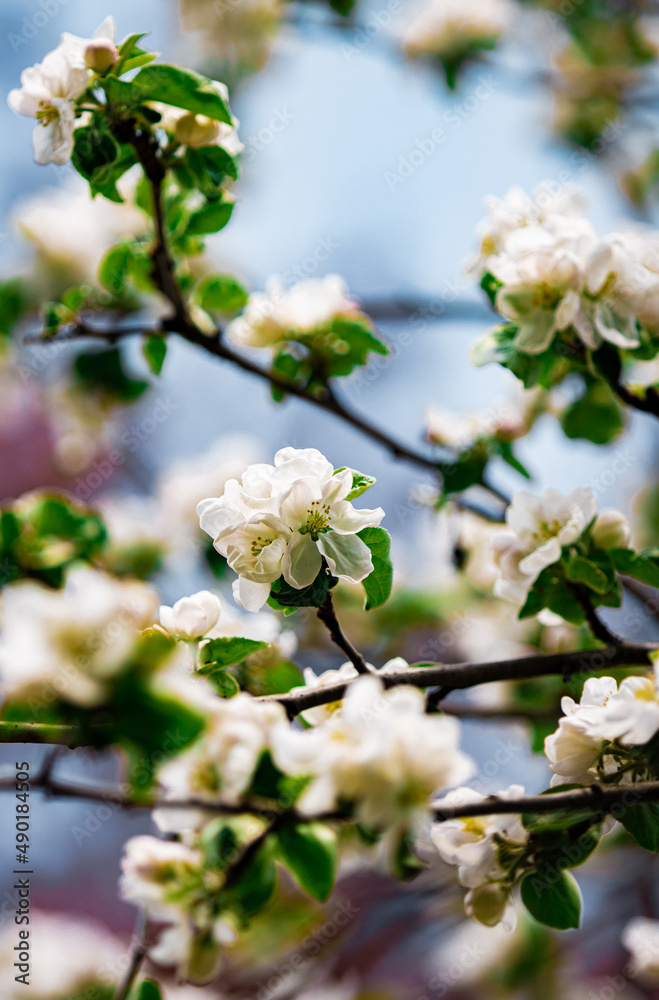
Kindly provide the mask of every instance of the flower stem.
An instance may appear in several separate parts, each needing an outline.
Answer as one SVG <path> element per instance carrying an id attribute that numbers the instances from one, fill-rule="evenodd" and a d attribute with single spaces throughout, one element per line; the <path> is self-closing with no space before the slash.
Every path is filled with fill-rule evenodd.
<path id="1" fill-rule="evenodd" d="M 344 634 L 338 621 L 334 608 L 331 594 L 329 590 L 322 605 L 317 612 L 317 617 L 327 628 L 333 641 L 345 654 L 360 674 L 368 674 L 372 672 L 361 653 L 353 646 Z"/>

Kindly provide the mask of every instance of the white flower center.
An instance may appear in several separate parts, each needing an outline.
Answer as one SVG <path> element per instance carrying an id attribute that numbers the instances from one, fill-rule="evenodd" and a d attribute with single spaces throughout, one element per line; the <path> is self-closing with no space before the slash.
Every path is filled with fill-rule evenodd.
<path id="1" fill-rule="evenodd" d="M 301 534 L 310 534 L 315 541 L 320 533 L 330 531 L 330 506 L 327 504 L 323 504 L 321 500 L 311 501 L 311 505 L 307 512 L 307 518 L 305 522 L 299 529 Z"/>

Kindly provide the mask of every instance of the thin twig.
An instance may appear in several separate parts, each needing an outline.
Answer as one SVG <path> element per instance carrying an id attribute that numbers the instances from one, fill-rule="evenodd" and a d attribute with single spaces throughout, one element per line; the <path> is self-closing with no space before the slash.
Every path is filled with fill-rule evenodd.
<path id="1" fill-rule="evenodd" d="M 579 673 L 598 673 L 617 667 L 628 666 L 651 667 L 649 654 L 659 648 L 659 643 L 611 645 L 601 649 L 533 656 L 479 663 L 437 664 L 408 668 L 404 670 L 375 674 L 387 688 L 405 684 L 424 689 L 436 686 L 455 689 L 465 689 L 481 684 L 497 681 L 518 680 L 543 676 L 569 676 Z M 353 678 L 331 684 L 296 688 L 284 694 L 261 696 L 258 701 L 281 703 L 292 716 L 311 708 L 340 700 L 358 679 Z"/>
<path id="2" fill-rule="evenodd" d="M 114 995 L 114 1000 L 126 1000 L 134 985 L 147 952 L 148 921 L 145 914 L 140 910 L 137 917 L 133 937 L 133 943 L 130 964 Z"/>
<path id="3" fill-rule="evenodd" d="M 328 591 L 323 604 L 317 611 L 317 617 L 327 628 L 332 640 L 350 660 L 360 674 L 368 674 L 373 672 L 360 652 L 352 645 L 343 632 L 336 616 L 330 591 Z"/>
<path id="4" fill-rule="evenodd" d="M 634 409 L 659 417 L 659 392 L 651 386 L 646 389 L 644 396 L 640 396 L 635 393 L 628 387 L 621 383 L 617 383 L 613 388 L 616 394 L 625 404 Z"/>
<path id="5" fill-rule="evenodd" d="M 598 615 L 593 605 L 592 600 L 586 588 L 580 586 L 566 581 L 568 589 L 570 589 L 583 609 L 588 624 L 595 638 L 596 638 L 606 645 L 611 645 L 618 646 L 623 644 L 623 640 L 609 629 Z"/>
<path id="6" fill-rule="evenodd" d="M 603 786 L 598 785 L 549 794 L 532 795 L 506 800 L 500 799 L 496 796 L 490 796 L 480 801 L 458 804 L 442 805 L 441 801 L 433 803 L 433 812 L 436 819 L 441 822 L 452 819 L 500 814 L 549 813 L 565 809 L 570 810 L 592 809 L 603 814 L 610 813 L 617 806 L 628 808 L 643 802 L 659 801 L 659 780 L 620 786 Z"/>

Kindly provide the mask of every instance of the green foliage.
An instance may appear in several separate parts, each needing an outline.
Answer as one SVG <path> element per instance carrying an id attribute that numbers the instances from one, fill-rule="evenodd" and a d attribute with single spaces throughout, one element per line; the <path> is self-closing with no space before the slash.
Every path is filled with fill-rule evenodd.
<path id="1" fill-rule="evenodd" d="M 381 527 L 367 527 L 358 532 L 358 536 L 369 548 L 373 565 L 373 570 L 362 582 L 366 597 L 365 610 L 370 610 L 378 607 L 385 603 L 391 593 L 393 578 L 393 567 L 390 556 L 391 539 L 387 531 Z"/>
<path id="2" fill-rule="evenodd" d="M 154 980 L 148 979 L 141 982 L 131 994 L 130 1000 L 162 1000 L 162 994 L 158 985 Z"/>
<path id="3" fill-rule="evenodd" d="M 142 101 L 156 101 L 230 124 L 232 120 L 228 107 L 211 80 L 195 72 L 166 64 L 156 64 L 141 69 L 132 81 L 132 85 L 140 90 Z"/>
<path id="4" fill-rule="evenodd" d="M 6 337 L 10 335 L 16 325 L 27 311 L 28 303 L 28 292 L 22 279 L 14 278 L 0 282 L 0 337 Z"/>
<path id="5" fill-rule="evenodd" d="M 354 470 L 350 470 L 352 473 L 352 487 L 346 498 L 347 501 L 353 501 L 363 494 L 367 490 L 377 483 L 375 478 L 368 476 Z M 339 473 L 345 471 L 345 467 L 335 470 L 334 475 Z"/>
<path id="6" fill-rule="evenodd" d="M 195 236 L 205 236 L 219 231 L 225 227 L 230 220 L 234 205 L 233 201 L 216 199 L 205 201 L 202 206 L 191 213 L 183 232 L 186 237 Z"/>
<path id="7" fill-rule="evenodd" d="M 336 876 L 338 854 L 336 833 L 329 827 L 320 823 L 305 823 L 296 825 L 284 826 L 278 833 L 279 848 L 285 864 L 302 890 L 319 901 L 325 901 L 331 893 Z"/>
<path id="8" fill-rule="evenodd" d="M 142 345 L 142 351 L 151 372 L 156 376 L 160 374 L 163 366 L 167 351 L 167 340 L 161 335 L 152 335 L 144 338 Z"/>
<path id="9" fill-rule="evenodd" d="M 283 610 L 285 614 L 291 614 L 300 607 L 311 607 L 320 608 L 323 604 L 329 590 L 339 582 L 324 565 L 315 580 L 307 587 L 299 590 L 289 585 L 285 580 L 283 576 L 271 584 L 271 593 L 267 603 L 275 610 Z"/>
<path id="10" fill-rule="evenodd" d="M 619 817 L 622 824 L 640 846 L 649 851 L 659 854 L 659 802 L 648 802 L 624 807 L 624 811 Z"/>
<path id="11" fill-rule="evenodd" d="M 88 392 L 97 392 L 123 403 L 131 403 L 140 397 L 148 387 L 147 382 L 133 378 L 126 373 L 120 349 L 113 347 L 107 349 L 91 351 L 79 354 L 74 363 L 73 370 L 76 381 Z"/>
<path id="12" fill-rule="evenodd" d="M 637 554 L 630 548 L 614 548 L 610 550 L 611 558 L 618 572 L 635 578 L 653 587 L 659 587 L 659 548 L 648 549 Z"/>
<path id="13" fill-rule="evenodd" d="M 247 303 L 249 297 L 248 293 L 240 283 L 231 275 L 209 275 L 202 280 L 195 290 L 194 296 L 196 301 L 202 309 L 210 312 L 215 311 L 230 315 L 241 311 Z"/>
<path id="14" fill-rule="evenodd" d="M 268 647 L 267 643 L 240 637 L 222 637 L 220 638 L 212 639 L 202 645 L 199 650 L 200 668 L 200 673 L 208 675 L 240 663 L 248 656 Z"/>
<path id="15" fill-rule="evenodd" d="M 580 927 L 581 894 L 575 879 L 566 871 L 556 871 L 542 873 L 539 871 L 531 872 L 524 877 L 521 884 L 521 900 L 533 917 L 541 923 L 553 928 L 561 930 Z"/>
<path id="16" fill-rule="evenodd" d="M 0 564 L 2 568 L 2 584 L 24 577 L 35 578 L 53 587 L 62 586 L 66 570 L 73 562 L 81 560 L 94 563 L 106 544 L 108 535 L 103 521 L 93 510 L 67 496 L 54 493 L 33 494 L 0 509 Z"/>
<path id="17" fill-rule="evenodd" d="M 591 381 L 582 396 L 563 411 L 560 420 L 565 434 L 572 439 L 584 438 L 598 444 L 606 444 L 616 439 L 624 430 L 624 410 L 615 398 L 609 387 L 603 382 Z"/>

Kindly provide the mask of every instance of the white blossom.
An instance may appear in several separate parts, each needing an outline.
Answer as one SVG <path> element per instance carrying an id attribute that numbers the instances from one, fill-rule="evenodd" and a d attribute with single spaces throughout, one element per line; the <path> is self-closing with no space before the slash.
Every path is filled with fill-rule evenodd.
<path id="1" fill-rule="evenodd" d="M 529 836 L 518 815 L 496 814 L 481 817 L 459 818 L 433 824 L 431 837 L 443 860 L 458 867 L 458 877 L 461 883 L 470 890 L 465 897 L 465 909 L 468 915 L 489 926 L 503 922 L 505 926 L 515 926 L 515 911 L 510 894 L 510 886 L 505 883 L 506 870 L 501 861 L 501 850 L 505 843 L 506 850 L 523 849 Z M 468 788 L 458 788 L 447 794 L 437 806 L 453 806 L 483 801 L 487 796 Z M 516 799 L 524 794 L 524 787 L 513 785 L 496 795 L 503 800 Z"/>
<path id="2" fill-rule="evenodd" d="M 113 677 L 122 669 L 142 629 L 152 624 L 156 617 L 158 605 L 157 596 L 150 586 L 137 581 L 117 579 L 83 565 L 70 569 L 63 590 L 54 590 L 34 581 L 23 581 L 7 586 L 3 591 L 0 607 L 0 679 L 5 697 L 37 697 L 45 691 L 56 692 L 61 699 L 87 708 L 102 703 Z"/>
<path id="3" fill-rule="evenodd" d="M 311 668 L 305 668 L 303 674 L 305 683 L 304 688 L 309 689 L 323 688 L 338 683 L 355 679 L 359 675 L 353 664 L 349 661 L 344 663 L 337 669 L 328 669 L 317 675 Z M 300 713 L 304 720 L 311 725 L 319 725 L 327 721 L 336 712 L 342 710 L 343 700 L 339 700 L 310 708 Z M 409 664 L 400 656 L 386 662 L 376 673 L 380 675 L 409 669 Z M 375 670 L 372 664 L 367 664 L 371 670 Z M 304 690 L 296 687 L 295 691 Z"/>
<path id="4" fill-rule="evenodd" d="M 218 596 L 206 590 L 180 599 L 171 607 L 167 606 L 160 606 L 159 617 L 161 626 L 176 639 L 191 640 L 198 639 L 206 636 L 217 623 L 222 613 L 223 605 Z"/>
<path id="5" fill-rule="evenodd" d="M 659 985 L 659 920 L 641 917 L 635 917 L 624 928 L 621 936 L 622 944 L 630 952 L 631 974 L 649 987 Z"/>
<path id="6" fill-rule="evenodd" d="M 107 983 L 117 981 L 126 961 L 126 945 L 108 931 L 88 918 L 77 919 L 63 912 L 47 912 L 33 909 L 30 914 L 29 947 L 33 957 L 30 963 L 29 986 L 15 980 L 19 973 L 14 964 L 19 960 L 16 947 L 20 942 L 18 934 L 21 929 L 12 921 L 7 923 L 0 936 L 0 976 L 3 986 L 3 1000 L 23 1000 L 27 994 L 43 1000 L 59 1000 L 63 997 L 93 996 L 92 990 L 100 996 L 100 988 L 107 988 Z"/>
<path id="7" fill-rule="evenodd" d="M 274 465 L 257 465 L 248 467 L 240 482 L 232 480 L 226 483 L 223 497 L 202 500 L 197 507 L 201 526 L 213 539 L 215 547 L 239 576 L 238 599 L 247 610 L 254 611 L 262 607 L 270 593 L 270 584 L 282 576 L 290 586 L 300 590 L 311 584 L 320 572 L 324 558 L 334 576 L 350 582 L 361 582 L 372 570 L 371 552 L 357 534 L 365 527 L 378 525 L 384 515 L 382 508 L 357 510 L 345 499 L 352 487 L 352 470 L 335 471 L 330 463 L 318 450 L 285 448 L 277 452 Z"/>
<path id="8" fill-rule="evenodd" d="M 618 766 L 613 757 L 605 751 L 605 745 L 616 741 L 623 747 L 645 745 L 659 730 L 659 694 L 655 677 L 633 676 L 622 680 L 619 687 L 613 677 L 587 678 L 579 705 L 566 696 L 560 702 L 564 715 L 560 720 L 556 731 L 545 739 L 545 750 L 552 770 L 559 778 L 553 783 L 569 783 L 590 784 L 598 779 L 598 767 L 609 773 L 614 773 Z"/>
<path id="9" fill-rule="evenodd" d="M 85 60 L 85 50 L 90 40 L 64 34 L 58 47 L 44 57 L 42 62 L 24 70 L 21 76 L 21 88 L 12 90 L 8 97 L 9 106 L 20 115 L 37 118 L 38 124 L 33 134 L 35 161 L 40 164 L 54 163 L 63 164 L 70 160 L 73 149 L 73 136 L 76 120 L 75 100 L 84 92 L 90 80 L 91 72 Z M 106 38 L 114 40 L 114 20 L 108 17 L 94 34 L 94 39 Z"/>
<path id="10" fill-rule="evenodd" d="M 229 333 L 239 343 L 254 347 L 271 347 L 285 340 L 310 335 L 328 326 L 335 318 L 343 316 L 362 316 L 358 306 L 350 299 L 343 279 L 336 275 L 329 275 L 323 278 L 313 278 L 300 281 L 287 289 L 277 276 L 268 280 L 265 292 L 252 294 L 243 313 L 229 325 Z"/>
<path id="11" fill-rule="evenodd" d="M 419 13 L 410 24 L 404 36 L 403 42 L 405 50 L 410 57 L 429 55 L 450 58 L 475 48 L 491 47 L 507 29 L 512 9 L 506 0 L 470 0 L 469 4 L 458 0 L 434 0 L 431 4 Z"/>
<path id="12" fill-rule="evenodd" d="M 225 62 L 235 71 L 250 72 L 261 69 L 266 62 L 283 19 L 285 10 L 284 0 L 241 0 L 237 2 L 227 2 L 218 7 L 217 0 L 179 0 L 181 19 L 184 30 L 197 33 L 200 44 L 213 60 Z"/>
<path id="13" fill-rule="evenodd" d="M 260 703 L 245 691 L 230 699 L 216 699 L 206 707 L 209 715 L 207 728 L 197 741 L 158 770 L 158 779 L 166 798 L 178 800 L 190 798 L 216 804 L 222 803 L 232 806 L 239 804 L 250 784 L 262 754 L 271 744 L 275 728 L 288 725 L 284 708 L 276 703 Z M 195 827 L 207 818 L 207 814 L 193 810 L 173 810 L 168 808 L 156 811 L 155 817 L 162 830 L 175 830 Z"/>
<path id="14" fill-rule="evenodd" d="M 460 727 L 455 718 L 425 714 L 423 693 L 410 687 L 400 686 L 385 691 L 377 676 L 360 677 L 351 684 L 340 711 L 333 714 L 327 722 L 311 730 L 297 732 L 290 727 L 278 727 L 273 733 L 273 757 L 280 768 L 290 774 L 308 774 L 314 777 L 298 803 L 299 810 L 309 816 L 334 810 L 341 801 L 353 802 L 361 822 L 380 827 L 410 824 L 427 809 L 429 796 L 436 790 L 464 781 L 473 771 L 473 762 L 458 748 Z"/>
<path id="15" fill-rule="evenodd" d="M 560 559 L 562 548 L 580 538 L 597 513 L 597 502 L 590 488 L 575 490 L 566 496 L 550 488 L 539 497 L 522 491 L 515 496 L 506 513 L 506 522 L 515 534 L 498 536 L 492 544 L 500 575 L 495 584 L 495 595 L 522 605 L 531 586 L 543 569 Z"/>

